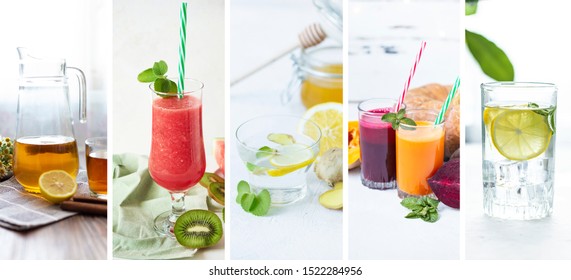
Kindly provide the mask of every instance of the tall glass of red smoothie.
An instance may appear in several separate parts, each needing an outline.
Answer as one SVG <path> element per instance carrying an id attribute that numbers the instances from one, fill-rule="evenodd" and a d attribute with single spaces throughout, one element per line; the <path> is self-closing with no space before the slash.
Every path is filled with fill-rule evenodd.
<path id="1" fill-rule="evenodd" d="M 397 100 L 391 99 L 372 99 L 361 102 L 358 107 L 359 113 L 360 149 L 361 171 L 361 181 L 364 186 L 374 189 L 392 189 L 396 188 L 396 169 L 395 132 L 392 128 L 390 123 L 384 122 L 380 118 L 385 114 L 394 111 Z"/>
<path id="2" fill-rule="evenodd" d="M 191 79 L 185 79 L 185 88 L 182 99 L 178 97 L 176 93 L 164 93 L 156 92 L 150 85 L 153 92 L 152 117 L 152 137 L 151 150 L 149 158 L 149 172 L 154 181 L 160 186 L 169 191 L 172 203 L 172 210 L 161 214 L 155 218 L 155 230 L 160 234 L 172 236 L 174 223 L 179 216 L 185 212 L 184 196 L 187 191 L 199 182 L 204 173 L 206 165 L 202 131 L 202 96 L 203 82 Z"/>

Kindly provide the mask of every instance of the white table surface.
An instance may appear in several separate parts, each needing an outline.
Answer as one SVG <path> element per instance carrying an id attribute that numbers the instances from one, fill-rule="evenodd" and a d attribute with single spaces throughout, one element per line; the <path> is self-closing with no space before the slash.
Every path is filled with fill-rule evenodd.
<path id="1" fill-rule="evenodd" d="M 330 210 L 323 207 L 318 203 L 319 194 L 331 188 L 318 181 L 312 173 L 308 180 L 308 193 L 304 199 L 289 206 L 271 208 L 267 216 L 257 217 L 244 211 L 235 201 L 237 183 L 241 180 L 248 180 L 248 173 L 238 154 L 234 134 L 238 125 L 251 118 L 269 114 L 277 114 L 302 115 L 305 110 L 298 99 L 287 105 L 281 105 L 279 95 L 288 83 L 292 72 L 289 57 L 284 57 L 256 74 L 231 88 L 231 119 L 229 150 L 231 167 L 227 169 L 229 178 L 227 200 L 229 227 L 230 259 L 341 259 L 343 247 L 342 233 L 343 211 Z M 232 28 L 231 78 L 235 78 L 269 57 L 285 48 L 295 41 L 298 32 L 311 23 L 317 21 L 319 15 L 310 1 L 272 1 L 271 5 L 266 1 L 237 1 L 232 2 L 231 22 Z"/>
<path id="2" fill-rule="evenodd" d="M 429 83 L 451 84 L 459 73 L 459 37 L 457 29 L 459 25 L 459 1 L 438 0 L 434 1 L 349 1 L 349 65 L 350 69 L 349 86 L 349 120 L 358 120 L 357 103 L 370 98 L 398 98 L 420 45 L 421 40 L 427 41 L 427 46 L 410 87 L 412 88 Z M 349 171 L 348 187 L 348 235 L 349 259 L 460 259 L 460 212 L 441 203 L 439 207 L 440 220 L 433 224 L 403 218 L 409 211 L 401 205 L 396 190 L 372 190 L 362 185 L 360 178 L 360 168 Z M 386 47 L 391 47 L 396 53 L 384 52 Z M 422 12 L 430 8 L 431 13 Z"/>
<path id="3" fill-rule="evenodd" d="M 481 168 L 481 143 L 467 145 L 462 156 L 466 179 L 462 182 L 463 202 L 465 206 L 466 242 L 466 259 L 571 259 L 571 219 L 567 216 L 571 211 L 571 190 L 566 187 L 564 174 L 571 174 L 571 148 L 567 145 L 559 143 L 556 149 L 556 170 L 555 179 L 554 210 L 552 216 L 541 220 L 523 221 L 514 221 L 497 219 L 486 216 L 483 211 L 483 188 Z"/>
<path id="4" fill-rule="evenodd" d="M 349 234 L 349 259 L 459 259 L 460 253 L 459 241 L 460 235 L 460 212 L 441 203 L 438 208 L 440 219 L 435 223 L 428 223 L 418 219 L 407 219 L 403 217 L 411 211 L 400 205 L 401 200 L 397 197 L 397 190 L 373 190 L 362 185 L 360 178 L 360 167 L 350 171 L 347 187 L 349 188 L 349 216 L 348 220 Z"/>

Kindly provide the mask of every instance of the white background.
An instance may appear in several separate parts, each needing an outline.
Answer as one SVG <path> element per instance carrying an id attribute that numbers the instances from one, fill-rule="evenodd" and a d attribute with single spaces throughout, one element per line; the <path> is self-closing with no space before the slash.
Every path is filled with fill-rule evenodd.
<path id="1" fill-rule="evenodd" d="M 0 92 L 0 135 L 4 136 L 15 137 L 19 66 L 17 47 L 28 47 L 32 55 L 51 58 L 66 58 L 68 66 L 77 67 L 84 71 L 87 83 L 88 119 L 86 124 L 78 123 L 78 95 L 76 79 L 72 75 L 69 81 L 70 89 L 69 94 L 73 117 L 75 121 L 74 129 L 79 149 L 83 150 L 85 137 L 105 136 L 107 132 L 107 96 L 111 87 L 111 13 L 112 9 L 110 1 L 85 0 L 24 0 L 22 1 L 2 1 L 0 12 L 1 39 L 0 48 L 0 84 L 2 88 Z M 83 163 L 83 157 L 79 157 Z"/>

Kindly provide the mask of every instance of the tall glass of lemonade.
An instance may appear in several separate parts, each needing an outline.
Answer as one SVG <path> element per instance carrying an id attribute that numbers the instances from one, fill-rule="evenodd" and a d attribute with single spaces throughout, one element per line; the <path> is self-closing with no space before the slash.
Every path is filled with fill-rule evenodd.
<path id="1" fill-rule="evenodd" d="M 481 84 L 482 96 L 482 127 L 483 169 L 484 211 L 487 215 L 500 218 L 525 220 L 542 218 L 551 215 L 553 208 L 555 157 L 557 91 L 555 84 L 543 83 L 503 82 Z"/>

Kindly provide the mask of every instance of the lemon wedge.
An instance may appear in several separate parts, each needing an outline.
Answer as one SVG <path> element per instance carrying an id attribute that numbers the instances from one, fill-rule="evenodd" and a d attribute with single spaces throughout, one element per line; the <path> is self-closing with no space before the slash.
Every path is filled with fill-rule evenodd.
<path id="1" fill-rule="evenodd" d="M 331 102 L 316 105 L 307 110 L 303 117 L 304 119 L 312 121 L 321 129 L 320 154 L 334 147 L 342 148 L 343 144 L 343 106 L 341 103 Z M 304 134 L 314 139 L 318 138 L 319 133 L 311 123 L 307 122 L 302 122 L 300 125 L 300 131 Z"/>

